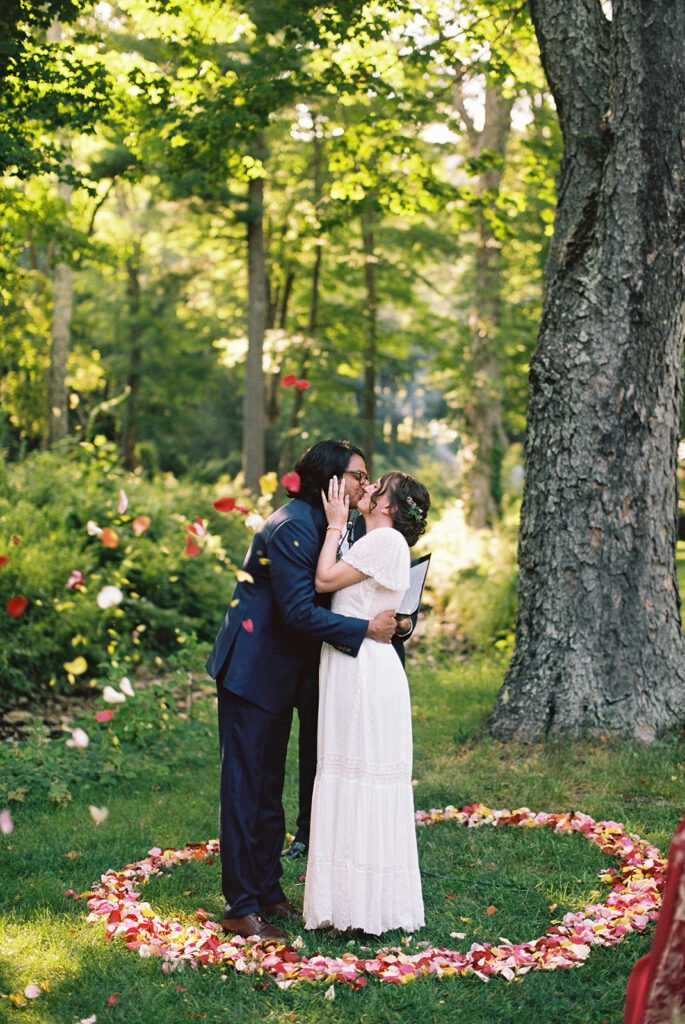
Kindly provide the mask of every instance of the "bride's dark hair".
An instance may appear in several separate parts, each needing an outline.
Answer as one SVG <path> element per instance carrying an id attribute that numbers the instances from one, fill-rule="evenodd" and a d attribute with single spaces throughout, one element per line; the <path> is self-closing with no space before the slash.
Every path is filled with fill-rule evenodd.
<path id="1" fill-rule="evenodd" d="M 425 531 L 427 513 L 430 507 L 430 496 L 426 488 L 411 476 L 399 471 L 393 471 L 380 478 L 378 490 L 374 492 L 370 500 L 370 507 L 375 508 L 378 498 L 382 495 L 387 494 L 390 504 L 393 526 L 406 540 L 409 547 L 413 546 Z"/>

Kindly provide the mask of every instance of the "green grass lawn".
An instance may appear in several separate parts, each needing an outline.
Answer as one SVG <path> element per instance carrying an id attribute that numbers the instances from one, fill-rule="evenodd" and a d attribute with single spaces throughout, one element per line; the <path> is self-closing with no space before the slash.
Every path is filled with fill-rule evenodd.
<path id="1" fill-rule="evenodd" d="M 586 964 L 574 970 L 532 973 L 516 982 L 471 978 L 421 979 L 403 987 L 371 981 L 364 990 L 351 991 L 337 983 L 335 1001 L 324 1000 L 325 985 L 298 984 L 283 992 L 269 979 L 213 968 L 162 974 L 159 961 L 142 959 L 119 943 L 105 943 L 100 926 L 87 925 L 85 904 L 64 897 L 64 889 L 86 890 L 104 870 L 140 859 L 153 845 L 177 847 L 217 835 L 217 758 L 213 699 L 208 696 L 198 703 L 194 721 L 174 723 L 162 736 L 138 730 L 135 745 L 120 731 L 123 759 L 110 763 L 94 742 L 87 750 L 69 750 L 69 758 L 83 758 L 85 783 L 70 785 L 72 799 L 59 807 L 29 792 L 22 803 L 12 803 L 15 832 L 0 838 L 0 1018 L 35 1024 L 72 1024 L 95 1015 L 99 1024 L 175 1024 L 179 1022 L 287 1024 L 320 1022 L 463 1022 L 467 1024 L 620 1023 L 626 979 L 635 960 L 648 948 L 652 934 L 631 937 L 617 948 L 594 950 Z M 505 667 L 501 660 L 462 661 L 427 645 L 411 650 L 409 672 L 413 689 L 416 807 L 425 808 L 480 801 L 496 808 L 522 806 L 549 811 L 582 810 L 597 818 L 616 819 L 665 851 L 683 808 L 685 742 L 676 736 L 650 748 L 612 740 L 527 746 L 496 743 L 483 734 L 483 725 Z M 580 836 L 511 829 L 468 830 L 449 823 L 418 831 L 427 925 L 413 940 L 466 949 L 474 941 L 522 940 L 542 934 L 554 918 L 589 901 L 606 858 Z M 221 910 L 218 864 L 181 865 L 145 889 L 145 896 L 159 912 L 191 915 L 200 906 L 217 915 Z M 347 948 L 345 939 L 330 932 L 303 933 L 306 951 L 340 955 Z M 15 1008 L 8 998 L 32 982 L 50 986 L 38 999 Z M 293 899 L 302 900 L 301 861 L 286 867 L 285 889 Z M 296 810 L 295 745 L 293 741 L 287 795 L 288 822 L 293 826 Z M 87 805 L 108 806 L 108 820 L 96 827 Z M 0 764 L 8 772 L 18 760 L 4 752 Z M 112 993 L 120 993 L 116 1006 L 106 1005 Z M 91 769 L 102 759 L 101 780 Z M 461 941 L 449 937 L 454 930 L 466 935 Z M 397 932 L 382 944 L 399 943 Z"/>

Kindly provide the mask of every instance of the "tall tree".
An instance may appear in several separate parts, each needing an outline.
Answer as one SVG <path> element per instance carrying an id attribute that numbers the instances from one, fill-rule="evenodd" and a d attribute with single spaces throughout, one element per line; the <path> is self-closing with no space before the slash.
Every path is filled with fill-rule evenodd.
<path id="1" fill-rule="evenodd" d="M 545 301 L 537 348 L 530 368 L 527 468 L 520 538 L 519 610 L 515 654 L 491 719 L 494 735 L 532 740 L 544 735 L 616 733 L 649 741 L 685 719 L 685 643 L 681 630 L 675 563 L 676 519 L 676 456 L 679 431 L 685 298 L 684 262 L 685 154 L 682 144 L 682 112 L 685 107 L 685 6 L 677 0 L 614 0 L 611 20 L 599 0 L 531 0 L 530 6 L 545 71 L 556 102 L 564 141 L 555 232 L 547 264 Z"/>

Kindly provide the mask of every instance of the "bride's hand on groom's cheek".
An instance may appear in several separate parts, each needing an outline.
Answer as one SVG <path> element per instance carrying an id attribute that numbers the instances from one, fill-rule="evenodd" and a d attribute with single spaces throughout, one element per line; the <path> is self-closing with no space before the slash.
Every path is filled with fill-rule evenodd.
<path id="1" fill-rule="evenodd" d="M 345 492 L 345 480 L 334 477 L 329 482 L 327 494 L 322 491 L 322 500 L 327 519 L 329 525 L 339 528 L 344 532 L 349 514 L 349 497 Z"/>

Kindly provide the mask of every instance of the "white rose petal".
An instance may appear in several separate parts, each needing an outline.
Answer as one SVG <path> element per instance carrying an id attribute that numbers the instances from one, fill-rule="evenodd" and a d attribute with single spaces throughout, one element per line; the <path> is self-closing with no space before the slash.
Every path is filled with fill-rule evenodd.
<path id="1" fill-rule="evenodd" d="M 460 939 L 460 940 L 465 938 L 466 937 L 466 933 L 456 932 L 451 932 L 450 935 L 451 938 Z"/>
<path id="2" fill-rule="evenodd" d="M 41 994 L 41 989 L 36 984 L 30 984 L 25 987 L 24 992 L 24 996 L 28 999 L 34 999 L 38 998 Z"/>
<path id="3" fill-rule="evenodd" d="M 71 738 L 66 741 L 66 745 L 70 747 L 82 749 L 86 748 L 89 743 L 89 736 L 82 728 L 77 728 L 72 731 Z"/>
<path id="4" fill-rule="evenodd" d="M 125 702 L 126 698 L 125 694 L 119 692 L 109 685 L 104 687 L 102 695 L 104 700 L 108 703 L 116 704 Z"/>
<path id="5" fill-rule="evenodd" d="M 117 586 L 109 585 L 101 589 L 97 596 L 96 600 L 97 606 L 103 610 L 119 605 L 123 599 L 123 593 Z"/>
<path id="6" fill-rule="evenodd" d="M 0 831 L 3 834 L 8 835 L 12 833 L 14 829 L 14 824 L 9 810 L 4 808 L 0 814 Z"/>
<path id="7" fill-rule="evenodd" d="M 122 488 L 119 492 L 119 499 L 117 507 L 117 511 L 120 515 L 126 512 L 128 505 L 128 499 L 125 491 Z"/>
<path id="8" fill-rule="evenodd" d="M 106 807 L 99 808 L 94 805 L 89 805 L 89 811 L 92 818 L 96 825 L 103 823 L 107 819 L 109 812 Z"/>
<path id="9" fill-rule="evenodd" d="M 97 1015 L 94 1014 L 86 1018 L 81 1019 L 77 1024 L 96 1024 L 97 1019 Z"/>
<path id="10" fill-rule="evenodd" d="M 335 986 L 331 985 L 324 994 L 324 998 L 332 1002 L 335 998 L 336 993 L 335 992 Z"/>
<path id="11" fill-rule="evenodd" d="M 264 518 L 258 513 L 252 512 L 245 518 L 244 523 L 246 527 L 254 532 L 258 532 L 265 522 Z"/>
<path id="12" fill-rule="evenodd" d="M 97 525 L 93 520 L 89 520 L 86 526 L 87 532 L 89 536 L 100 536 L 102 532 L 102 528 Z"/>
<path id="13" fill-rule="evenodd" d="M 134 690 L 130 680 L 128 677 L 123 677 L 120 682 L 119 686 L 122 693 L 123 693 L 128 697 L 134 697 Z"/>

